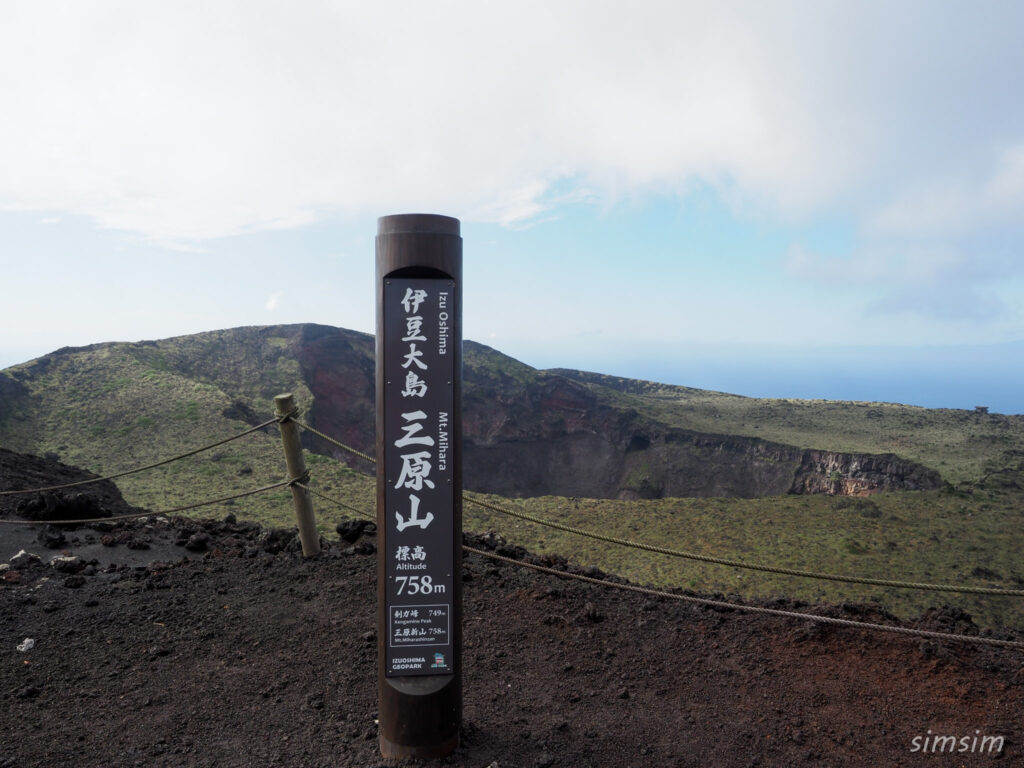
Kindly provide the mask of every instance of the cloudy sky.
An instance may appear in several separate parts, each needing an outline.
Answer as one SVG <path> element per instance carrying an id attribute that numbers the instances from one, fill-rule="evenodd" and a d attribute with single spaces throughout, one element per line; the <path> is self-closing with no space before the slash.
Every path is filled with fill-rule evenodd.
<path id="1" fill-rule="evenodd" d="M 0 368 L 63 346 L 162 337 L 226 327 L 310 321 L 373 331 L 373 240 L 380 215 L 415 211 L 454 215 L 462 220 L 465 258 L 464 334 L 537 366 L 569 366 L 753 394 L 895 400 L 961 408 L 985 401 L 1009 412 L 1024 412 L 1024 395 L 1010 394 L 1024 340 L 1024 6 L 1018 2 L 528 2 L 46 2 L 0 4 L 0 269 L 6 288 L 0 301 Z M 955 393 L 935 378 L 957 379 Z"/>

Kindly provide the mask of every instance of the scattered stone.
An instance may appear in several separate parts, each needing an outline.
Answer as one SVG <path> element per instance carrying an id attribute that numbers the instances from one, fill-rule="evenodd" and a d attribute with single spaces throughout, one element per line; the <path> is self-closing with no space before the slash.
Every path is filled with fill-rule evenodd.
<path id="1" fill-rule="evenodd" d="M 63 586 L 67 588 L 76 589 L 84 585 L 87 581 L 85 577 L 81 575 L 73 575 L 68 577 L 63 581 Z"/>
<path id="2" fill-rule="evenodd" d="M 35 554 L 29 553 L 24 550 L 20 550 L 16 555 L 9 559 L 9 563 L 10 567 L 23 569 L 41 565 L 41 558 Z"/>
<path id="3" fill-rule="evenodd" d="M 65 544 L 66 538 L 63 532 L 51 525 L 48 525 L 38 532 L 36 540 L 45 547 L 51 549 L 55 549 L 59 548 Z"/>
<path id="4" fill-rule="evenodd" d="M 362 535 L 374 535 L 376 532 L 376 525 L 370 521 L 358 519 L 351 519 L 340 522 L 336 526 L 336 530 L 342 540 L 353 545 Z"/>
<path id="5" fill-rule="evenodd" d="M 481 536 L 480 536 L 477 543 L 484 548 L 491 550 L 495 550 L 496 548 L 505 544 L 505 539 L 495 532 L 493 531 L 489 531 Z"/>
<path id="6" fill-rule="evenodd" d="M 274 528 L 263 531 L 257 539 L 257 543 L 261 546 L 263 550 L 271 554 L 277 554 L 285 550 L 294 551 L 296 548 L 301 550 L 301 545 L 298 539 L 296 529 L 284 529 Z"/>
<path id="7" fill-rule="evenodd" d="M 12 569 L 4 570 L 2 578 L 5 583 L 12 584 L 18 584 L 22 582 L 22 577 L 20 571 Z"/>
<path id="8" fill-rule="evenodd" d="M 207 548 L 211 537 L 206 532 L 198 532 L 188 538 L 184 546 L 190 551 L 198 552 L 205 551 Z"/>
<path id="9" fill-rule="evenodd" d="M 361 541 L 355 545 L 355 551 L 357 554 L 368 555 L 373 555 L 376 551 L 376 546 L 373 542 L 367 541 Z"/>
<path id="10" fill-rule="evenodd" d="M 27 652 L 33 649 L 36 643 L 35 639 L 31 638 L 26 638 L 16 646 L 16 650 L 22 653 Z"/>
<path id="11" fill-rule="evenodd" d="M 57 556 L 50 561 L 50 567 L 61 573 L 75 574 L 85 569 L 86 565 L 78 556 Z"/>

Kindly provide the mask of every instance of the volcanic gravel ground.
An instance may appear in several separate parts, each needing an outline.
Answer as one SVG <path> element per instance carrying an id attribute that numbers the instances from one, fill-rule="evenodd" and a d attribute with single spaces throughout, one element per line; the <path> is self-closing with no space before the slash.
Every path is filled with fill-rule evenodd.
<path id="1" fill-rule="evenodd" d="M 128 514 L 138 511 L 124 501 L 117 486 L 110 480 L 75 487 L 25 496 L 21 495 L 0 496 L 0 516 L 11 515 L 33 520 L 82 519 L 107 517 L 113 514 Z M 52 459 L 16 453 L 0 447 L 0 492 L 28 488 L 36 488 L 97 479 L 97 475 Z"/>
<path id="2" fill-rule="evenodd" d="M 585 766 L 988 765 L 990 757 L 911 753 L 913 737 L 932 734 L 1004 736 L 1003 761 L 1016 765 L 1021 758 L 1022 654 L 1004 650 L 945 644 L 696 607 L 544 575 L 471 555 L 465 559 L 465 694 L 463 744 L 444 766 Z M 58 559 L 53 566 L 23 557 L 4 572 L 20 574 L 0 588 L 0 766 L 378 766 L 375 718 L 375 556 L 371 537 L 332 544 L 320 558 L 303 560 L 292 532 L 266 532 L 251 524 L 175 521 L 131 523 L 134 536 L 152 536 L 161 529 L 180 542 L 202 529 L 209 537 L 203 558 L 146 566 L 115 566 L 120 546 L 97 565 Z M 938 611 L 928 624 L 935 629 L 970 629 L 955 611 Z M 509 551 L 496 537 L 480 537 L 469 543 Z M 872 619 L 871 610 L 851 605 L 844 613 Z M 36 641 L 30 650 L 16 650 L 27 637 Z"/>
<path id="3" fill-rule="evenodd" d="M 376 724 L 375 550 L 372 529 L 355 524 L 342 529 L 354 541 L 332 540 L 319 558 L 304 560 L 293 531 L 267 530 L 228 517 L 223 522 L 155 519 L 61 530 L 66 539 L 60 548 L 28 547 L 42 558 L 12 557 L 17 536 L 29 541 L 38 527 L 0 525 L 0 766 L 380 766 Z M 695 606 L 568 580 L 473 555 L 465 559 L 464 725 L 460 749 L 439 765 L 477 768 L 623 766 L 959 766 L 1024 763 L 1021 723 L 1024 654 L 1004 649 L 944 643 Z M 975 736 L 1001 736 L 1006 741 L 999 755 L 910 751 L 939 734 L 972 743 Z M 964 613 L 946 608 L 931 611 L 917 625 L 942 631 L 977 632 Z M 472 546 L 579 572 L 559 558 L 534 558 L 490 535 L 466 540 Z M 810 608 L 868 621 L 893 621 L 869 605 Z"/>

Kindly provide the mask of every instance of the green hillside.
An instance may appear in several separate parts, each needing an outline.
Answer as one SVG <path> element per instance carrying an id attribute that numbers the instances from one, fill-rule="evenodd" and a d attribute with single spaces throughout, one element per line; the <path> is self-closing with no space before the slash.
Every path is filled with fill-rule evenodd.
<path id="1" fill-rule="evenodd" d="M 964 410 L 924 408 L 891 403 L 752 398 L 717 392 L 559 369 L 559 372 L 618 398 L 619 402 L 672 426 L 714 433 L 754 436 L 804 448 L 873 453 L 894 453 L 939 471 L 945 480 L 954 484 L 975 480 L 990 471 L 1013 463 L 1017 457 L 1024 457 L 1024 415 L 981 414 Z"/>
<path id="2" fill-rule="evenodd" d="M 55 454 L 61 461 L 105 475 L 161 460 L 248 429 L 252 425 L 234 415 L 240 402 L 264 421 L 273 417 L 273 395 L 290 390 L 306 408 L 312 401 L 293 360 L 281 355 L 254 354 L 233 336 L 231 344 L 223 345 L 217 333 L 205 338 L 185 337 L 154 344 L 106 344 L 48 357 L 2 372 L 7 378 L 20 380 L 28 392 L 30 405 L 0 421 L 0 444 L 12 450 L 40 455 Z M 219 448 L 149 471 L 117 480 L 129 503 L 155 510 L 164 510 L 251 489 L 285 479 L 285 464 L 277 425 Z M 287 488 L 242 500 L 235 512 L 249 519 L 278 524 L 286 523 L 291 497 Z M 311 454 L 306 458 L 322 486 L 342 493 L 350 484 L 362 489 L 368 479 L 334 460 Z M 175 362 L 204 351 L 220 363 L 203 367 L 205 381 L 181 371 Z M 237 386 L 229 393 L 211 381 L 233 365 L 238 366 Z M 219 356 L 213 350 L 230 346 L 235 354 Z M 320 520 L 325 531 L 333 528 L 331 515 Z"/>
<path id="3" fill-rule="evenodd" d="M 547 497 L 493 501 L 562 522 L 685 550 L 794 567 L 907 580 L 1019 587 L 1024 584 L 1022 516 L 1024 512 L 1024 418 L 882 404 L 757 399 L 567 371 L 561 373 L 586 383 L 603 401 L 673 426 L 722 434 L 748 435 L 819 449 L 896 453 L 939 470 L 950 484 L 944 491 L 885 493 L 866 498 L 798 496 L 628 501 Z M 106 475 L 162 459 L 239 432 L 272 416 L 272 396 L 290 390 L 307 413 L 314 403 L 301 368 L 289 351 L 299 327 L 237 329 L 139 344 L 106 344 L 61 352 L 0 372 L 0 446 L 21 452 L 56 455 L 62 461 Z M 753 597 L 785 596 L 810 600 L 876 600 L 891 610 L 908 616 L 944 602 L 962 606 L 988 626 L 1024 626 L 1024 600 L 921 593 L 821 582 L 689 562 L 573 537 L 466 504 L 466 529 L 493 530 L 530 549 L 562 555 L 642 582 Z M 284 461 L 276 425 L 218 449 L 117 482 L 129 502 L 158 511 L 260 486 L 285 478 Z M 370 467 L 351 469 L 329 457 L 307 454 L 315 488 L 361 509 L 372 510 L 375 489 Z M 235 515 L 273 525 L 292 524 L 290 495 L 286 489 L 199 511 L 199 516 Z M 482 347 L 475 347 L 466 362 L 491 384 L 523 385 L 536 371 Z M 317 501 L 318 522 L 325 533 L 350 512 Z"/>

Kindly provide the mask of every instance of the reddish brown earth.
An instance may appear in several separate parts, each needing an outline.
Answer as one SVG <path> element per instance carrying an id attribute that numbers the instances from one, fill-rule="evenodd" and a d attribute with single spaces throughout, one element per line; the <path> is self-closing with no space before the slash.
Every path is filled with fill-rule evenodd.
<path id="1" fill-rule="evenodd" d="M 0 581 L 0 766 L 377 766 L 374 609 L 375 598 L 373 537 L 331 542 L 321 557 L 303 560 L 293 533 L 269 531 L 230 519 L 203 523 L 179 519 L 66 530 L 63 548 L 30 547 L 43 561 L 9 563 L 18 535 L 31 541 L 35 529 L 0 524 L 0 562 L 9 564 Z M 525 768 L 541 766 L 989 766 L 989 755 L 911 752 L 916 736 L 1003 736 L 1002 765 L 1024 764 L 1020 714 L 1024 703 L 1024 653 L 986 647 L 928 642 L 882 633 L 851 630 L 731 611 L 723 612 L 553 577 L 472 555 L 465 559 L 465 695 L 462 746 L 442 766 Z M 965 614 L 940 608 L 918 624 L 927 628 L 976 633 Z M 869 620 L 892 621 L 871 607 L 815 607 L 810 609 Z M 475 537 L 473 546 L 510 552 L 496 537 Z M 63 551 L 80 560 L 45 564 Z M 36 641 L 31 650 L 16 650 L 27 637 Z"/>
<path id="2" fill-rule="evenodd" d="M 637 498 L 738 496 L 745 497 L 791 493 L 862 495 L 893 489 L 933 489 L 941 486 L 941 476 L 933 470 L 897 456 L 808 450 L 749 436 L 713 434 L 675 428 L 644 416 L 606 391 L 642 392 L 648 383 L 566 369 L 538 371 L 483 345 L 466 340 L 462 409 L 465 480 L 468 489 L 508 496 L 557 495 L 571 497 Z M 211 335 L 189 337 L 198 345 L 174 363 L 189 376 L 202 378 L 219 366 L 208 357 L 228 358 L 246 348 L 272 368 L 270 360 L 287 353 L 295 356 L 314 401 L 307 416 L 312 426 L 351 446 L 373 454 L 375 435 L 374 340 L 368 335 L 320 324 L 246 328 Z M 312 434 L 304 433 L 304 444 L 312 450 L 355 464 L 352 456 Z M 216 383 L 228 392 L 237 387 L 238 370 L 230 369 Z M 268 336 L 290 340 L 285 348 L 266 346 Z M 257 425 L 262 420 L 253 412 L 246 414 L 233 412 Z"/>

